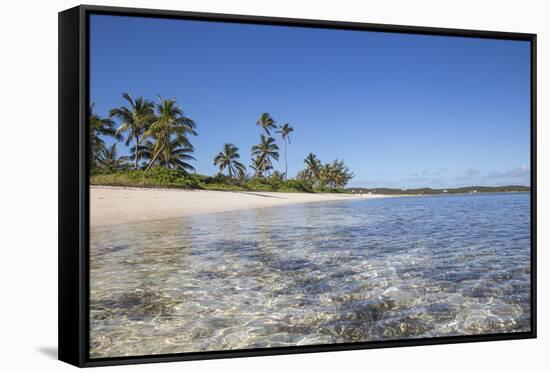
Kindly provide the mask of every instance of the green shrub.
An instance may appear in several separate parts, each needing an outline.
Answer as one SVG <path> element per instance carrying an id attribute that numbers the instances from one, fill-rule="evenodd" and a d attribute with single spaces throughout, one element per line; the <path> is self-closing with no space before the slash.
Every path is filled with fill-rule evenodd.
<path id="1" fill-rule="evenodd" d="M 126 186 L 147 187 L 169 187 L 191 189 L 200 189 L 199 178 L 195 175 L 189 174 L 179 170 L 171 170 L 158 166 L 147 171 L 141 170 L 134 170 L 110 172 L 98 173 L 91 175 L 91 184 L 96 185 Z"/>
<path id="2" fill-rule="evenodd" d="M 287 180 L 284 182 L 285 188 L 301 192 L 313 193 L 313 188 L 311 184 L 305 181 L 301 180 L 291 179 L 292 180 Z"/>
<path id="3" fill-rule="evenodd" d="M 293 179 L 289 180 L 282 180 L 282 179 L 267 177 L 269 178 L 255 178 L 247 182 L 243 185 L 249 190 L 262 191 L 268 191 L 291 192 L 301 192 L 312 193 L 313 191 L 312 185 L 307 182 Z"/>
<path id="4" fill-rule="evenodd" d="M 314 188 L 308 181 L 295 179 L 285 180 L 279 175 L 274 175 L 267 177 L 257 177 L 245 180 L 232 179 L 225 175 L 219 174 L 214 176 L 210 176 L 195 174 L 190 174 L 180 170 L 172 170 L 159 166 L 155 166 L 148 171 L 140 170 L 98 171 L 94 171 L 91 176 L 91 185 L 101 185 L 139 187 L 158 187 L 192 189 L 222 190 L 233 191 L 286 192 L 299 192 L 312 193 L 317 191 L 322 192 L 339 192 L 342 190 L 334 190 L 327 188 Z"/>

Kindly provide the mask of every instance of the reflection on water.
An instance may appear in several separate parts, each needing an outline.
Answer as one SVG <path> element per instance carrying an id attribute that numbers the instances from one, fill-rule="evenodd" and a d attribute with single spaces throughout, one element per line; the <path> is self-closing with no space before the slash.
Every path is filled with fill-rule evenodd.
<path id="1" fill-rule="evenodd" d="M 91 233 L 91 328 L 91 358 L 153 354 L 350 342 L 406 338 L 530 331 L 530 261 L 529 194 L 490 195 L 402 198 L 316 203 L 206 215 L 93 229 Z"/>

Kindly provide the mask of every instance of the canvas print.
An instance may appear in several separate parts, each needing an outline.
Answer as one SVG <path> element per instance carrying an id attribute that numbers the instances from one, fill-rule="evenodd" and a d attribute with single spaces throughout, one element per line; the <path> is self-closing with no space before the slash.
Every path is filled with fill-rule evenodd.
<path id="1" fill-rule="evenodd" d="M 282 26 L 146 17 L 91 14 L 89 21 L 89 101 L 88 132 L 90 199 L 89 284 L 89 354 L 91 359 L 150 355 L 288 347 L 525 332 L 531 331 L 531 282 L 530 45 L 528 41 Z"/>

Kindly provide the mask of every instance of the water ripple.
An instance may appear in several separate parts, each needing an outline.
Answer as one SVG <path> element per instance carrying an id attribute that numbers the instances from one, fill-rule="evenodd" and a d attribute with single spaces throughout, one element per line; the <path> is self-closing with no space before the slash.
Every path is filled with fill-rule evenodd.
<path id="1" fill-rule="evenodd" d="M 91 232 L 90 314 L 91 358 L 107 357 L 364 341 L 525 331 L 530 328 L 530 259 L 529 194 L 507 194 L 496 195 L 423 197 L 320 203 L 241 211 L 98 228 Z"/>

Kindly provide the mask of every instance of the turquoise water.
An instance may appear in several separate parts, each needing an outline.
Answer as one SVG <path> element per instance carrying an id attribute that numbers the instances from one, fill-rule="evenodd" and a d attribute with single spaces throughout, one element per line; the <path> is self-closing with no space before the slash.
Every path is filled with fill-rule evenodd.
<path id="1" fill-rule="evenodd" d="M 91 357 L 103 357 L 269 347 L 527 331 L 530 327 L 530 195 L 522 193 L 412 197 L 313 203 L 111 226 L 92 230 L 90 255 L 91 271 L 90 327 Z"/>

